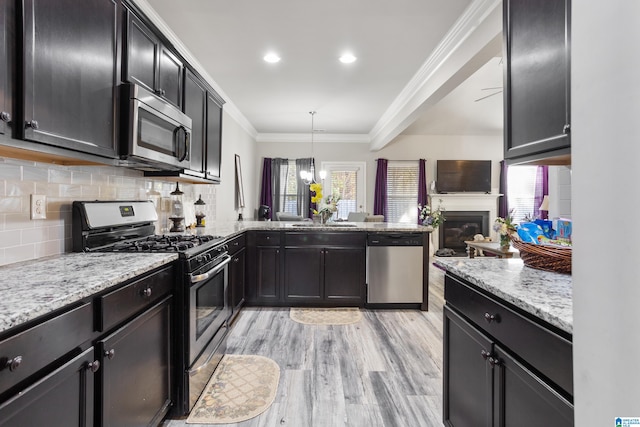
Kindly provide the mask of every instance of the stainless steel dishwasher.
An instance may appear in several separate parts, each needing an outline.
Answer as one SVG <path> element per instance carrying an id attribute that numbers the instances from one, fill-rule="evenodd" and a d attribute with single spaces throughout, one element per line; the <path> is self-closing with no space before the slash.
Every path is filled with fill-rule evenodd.
<path id="1" fill-rule="evenodd" d="M 421 234 L 387 233 L 369 233 L 367 240 L 367 279 L 368 287 L 367 300 L 368 304 L 390 304 L 423 303 L 423 244 Z"/>

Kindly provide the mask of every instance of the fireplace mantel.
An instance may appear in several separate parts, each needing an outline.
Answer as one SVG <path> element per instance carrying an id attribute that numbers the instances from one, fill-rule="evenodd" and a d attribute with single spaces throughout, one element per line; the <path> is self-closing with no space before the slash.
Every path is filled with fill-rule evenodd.
<path id="1" fill-rule="evenodd" d="M 446 211 L 488 211 L 489 215 L 490 235 L 494 241 L 497 241 L 497 234 L 493 231 L 492 226 L 497 216 L 498 206 L 498 199 L 503 194 L 495 193 L 488 194 L 482 193 L 447 193 L 445 194 L 434 194 L 430 195 L 431 206 L 435 209 L 440 205 L 445 210 L 444 215 L 446 220 Z M 435 250 L 440 249 L 438 238 L 438 233 L 432 233 L 432 238 Z"/>

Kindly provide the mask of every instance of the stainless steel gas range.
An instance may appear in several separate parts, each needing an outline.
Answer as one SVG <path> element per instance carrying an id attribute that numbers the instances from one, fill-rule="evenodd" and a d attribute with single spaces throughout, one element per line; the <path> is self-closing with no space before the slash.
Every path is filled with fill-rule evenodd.
<path id="1" fill-rule="evenodd" d="M 221 236 L 182 234 L 154 235 L 157 216 L 153 203 L 149 201 L 76 201 L 73 205 L 73 250 L 77 252 L 176 252 L 179 257 L 179 276 L 176 281 L 175 296 L 177 302 L 174 333 L 175 352 L 174 365 L 176 372 L 177 392 L 175 414 L 186 415 L 193 406 L 225 351 L 225 340 L 228 330 L 228 321 L 231 314 L 228 292 L 228 265 L 231 259 Z"/>

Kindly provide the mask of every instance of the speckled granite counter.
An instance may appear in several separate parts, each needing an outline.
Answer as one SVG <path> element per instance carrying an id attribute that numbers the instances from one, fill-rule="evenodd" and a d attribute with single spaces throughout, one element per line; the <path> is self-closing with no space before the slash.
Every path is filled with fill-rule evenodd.
<path id="1" fill-rule="evenodd" d="M 177 259 L 177 254 L 88 253 L 71 253 L 62 255 L 8 265 L 0 267 L 0 332 L 60 308 L 94 294 Z"/>
<path id="2" fill-rule="evenodd" d="M 229 238 L 233 237 L 243 232 L 252 230 L 275 231 L 283 230 L 288 231 L 334 231 L 338 232 L 345 231 L 390 232 L 400 232 L 419 233 L 432 232 L 430 228 L 413 224 L 388 223 L 380 222 L 339 222 L 331 224 L 320 225 L 305 221 L 295 222 L 263 221 L 231 221 L 229 222 L 213 222 L 207 225 L 200 233 L 222 236 Z"/>
<path id="3" fill-rule="evenodd" d="M 521 259 L 443 258 L 437 258 L 435 264 L 535 316 L 568 333 L 572 333 L 572 276 L 533 269 L 525 266 Z"/>

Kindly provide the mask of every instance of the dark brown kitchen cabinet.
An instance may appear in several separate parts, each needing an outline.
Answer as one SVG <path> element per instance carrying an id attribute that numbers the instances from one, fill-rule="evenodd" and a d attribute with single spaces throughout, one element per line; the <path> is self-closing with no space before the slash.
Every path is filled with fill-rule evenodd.
<path id="1" fill-rule="evenodd" d="M 509 164 L 527 163 L 550 164 L 570 164 L 570 4 L 570 0 L 535 2 L 527 0 L 505 0 L 503 4 L 505 65 L 505 158 Z"/>
<path id="2" fill-rule="evenodd" d="M 215 93 L 209 92 L 207 95 L 207 130 L 206 153 L 206 178 L 215 182 L 220 182 L 221 176 L 222 136 L 222 109 L 223 102 Z"/>
<path id="3" fill-rule="evenodd" d="M 0 135 L 11 136 L 11 123 L 14 117 L 13 110 L 13 87 L 14 75 L 13 71 L 14 61 L 15 28 L 14 21 L 15 12 L 14 8 L 15 4 L 15 0 L 0 0 L 0 95 Z"/>
<path id="4" fill-rule="evenodd" d="M 289 304 L 318 305 L 363 305 L 366 269 L 365 248 L 366 234 L 341 232 L 337 233 L 300 233 L 292 232 L 285 234 L 284 265 L 284 293 L 285 299 Z"/>
<path id="5" fill-rule="evenodd" d="M 179 108 L 182 108 L 182 89 L 184 65 L 180 59 L 164 45 L 159 37 L 131 11 L 127 10 L 125 14 L 126 18 L 126 24 L 125 43 L 126 49 L 124 57 L 125 81 L 142 85 Z"/>
<path id="6" fill-rule="evenodd" d="M 48 0 L 23 0 L 24 42 L 24 94 L 23 110 L 24 125 L 21 129 L 24 139 L 54 146 L 112 158 L 116 158 L 117 126 L 117 86 L 120 80 L 119 61 L 118 0 L 61 0 L 53 2 Z"/>
<path id="7" fill-rule="evenodd" d="M 445 277 L 445 297 L 443 343 L 443 416 L 445 425 L 457 427 L 474 426 L 573 426 L 572 383 L 572 359 L 571 342 L 550 327 L 529 318 L 492 297 L 481 292 L 462 280 L 447 273 Z"/>
<path id="8" fill-rule="evenodd" d="M 184 100 L 184 113 L 192 119 L 191 149 L 190 158 L 190 165 L 191 173 L 197 174 L 197 176 L 204 177 L 206 138 L 206 128 L 207 120 L 206 115 L 207 99 L 207 91 L 206 87 L 200 79 L 192 72 L 186 68 L 185 75 Z"/>
<path id="9" fill-rule="evenodd" d="M 0 405 L 0 427 L 48 426 L 53 425 L 69 427 L 84 427 L 93 426 L 94 404 L 94 372 L 100 369 L 99 362 L 94 360 L 94 351 L 92 346 L 44 377 Z"/>
<path id="10" fill-rule="evenodd" d="M 248 273 L 246 299 L 249 304 L 263 305 L 270 304 L 278 305 L 281 304 L 281 281 L 280 277 L 281 263 L 280 232 L 255 231 L 248 233 L 247 238 Z"/>
<path id="11" fill-rule="evenodd" d="M 127 427 L 157 425 L 166 414 L 172 400 L 171 339 L 172 297 L 169 296 L 110 334 L 98 341 L 96 347 L 100 356 L 101 366 L 97 390 L 98 398 L 102 403 L 97 419 L 100 426 Z"/>

